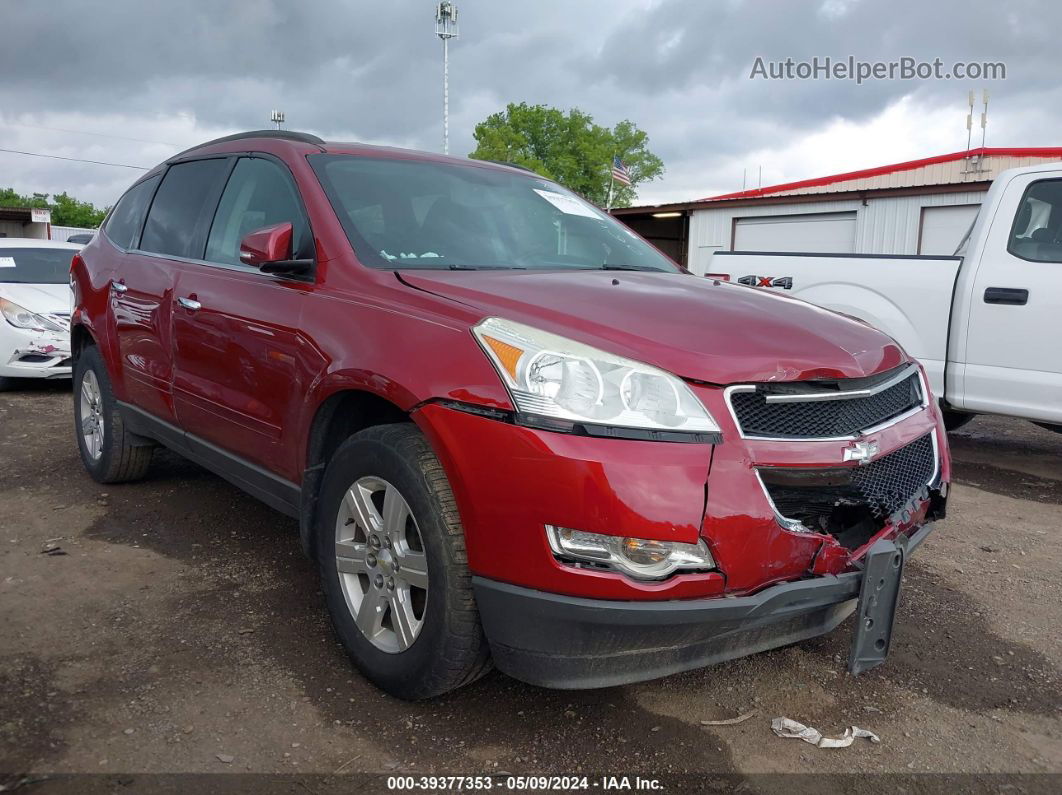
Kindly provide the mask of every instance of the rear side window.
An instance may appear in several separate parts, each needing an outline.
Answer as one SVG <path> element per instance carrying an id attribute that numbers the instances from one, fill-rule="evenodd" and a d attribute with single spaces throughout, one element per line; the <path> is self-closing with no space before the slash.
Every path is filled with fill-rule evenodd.
<path id="1" fill-rule="evenodd" d="M 276 163 L 264 158 L 241 158 L 233 170 L 220 201 L 208 238 L 205 257 L 208 261 L 242 266 L 239 256 L 240 241 L 249 233 L 278 223 L 289 222 L 293 225 L 293 257 L 298 258 L 312 256 L 312 244 L 305 215 L 291 179 Z"/>
<path id="2" fill-rule="evenodd" d="M 1008 243 L 1008 251 L 1015 256 L 1032 261 L 1062 263 L 1062 179 L 1033 181 L 1027 188 L 1018 206 Z"/>
<path id="3" fill-rule="evenodd" d="M 171 256 L 198 259 L 202 257 L 206 225 L 213 213 L 222 181 L 229 170 L 229 160 L 222 157 L 176 164 L 168 169 L 151 205 L 139 247 L 145 251 Z"/>
<path id="4" fill-rule="evenodd" d="M 148 205 L 160 178 L 156 175 L 135 185 L 124 194 L 107 219 L 103 227 L 108 238 L 116 245 L 124 249 L 136 248 L 136 244 Z"/>

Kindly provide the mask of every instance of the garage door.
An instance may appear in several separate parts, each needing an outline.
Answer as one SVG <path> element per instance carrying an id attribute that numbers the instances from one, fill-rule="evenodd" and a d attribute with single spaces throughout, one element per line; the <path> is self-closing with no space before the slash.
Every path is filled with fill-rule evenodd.
<path id="1" fill-rule="evenodd" d="M 856 221 L 856 212 L 805 214 L 736 218 L 733 249 L 737 251 L 791 252 L 854 253 Z"/>
<path id="2" fill-rule="evenodd" d="M 918 253 L 929 255 L 952 255 L 976 217 L 980 205 L 970 204 L 938 207 L 926 207 L 922 209 L 920 240 Z"/>

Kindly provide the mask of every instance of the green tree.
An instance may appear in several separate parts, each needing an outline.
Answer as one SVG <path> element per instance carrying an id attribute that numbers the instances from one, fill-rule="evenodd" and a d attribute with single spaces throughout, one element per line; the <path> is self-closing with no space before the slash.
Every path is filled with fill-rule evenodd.
<path id="1" fill-rule="evenodd" d="M 54 196 L 52 207 L 52 223 L 57 225 L 86 228 L 96 228 L 101 224 L 106 213 L 106 208 L 100 209 L 88 202 L 78 200 L 70 196 L 65 191 Z"/>
<path id="2" fill-rule="evenodd" d="M 31 196 L 21 195 L 11 188 L 2 188 L 0 192 L 0 207 L 28 207 L 47 208 L 52 211 L 52 225 L 87 228 L 95 228 L 99 226 L 107 212 L 107 208 L 100 209 L 88 202 L 80 201 L 70 196 L 65 192 L 56 195 L 53 200 L 49 202 L 49 194 L 35 194 Z"/>
<path id="3" fill-rule="evenodd" d="M 632 185 L 613 184 L 612 207 L 630 206 L 637 195 L 636 189 L 639 184 L 655 179 L 665 171 L 663 161 L 648 150 L 648 136 L 630 121 L 621 121 L 612 129 L 595 124 L 591 116 L 575 107 L 566 112 L 547 106 L 509 103 L 504 112 L 494 113 L 475 127 L 474 134 L 477 146 L 469 157 L 515 163 L 562 184 L 600 206 L 607 204 L 613 156 L 619 156 L 630 173 Z"/>

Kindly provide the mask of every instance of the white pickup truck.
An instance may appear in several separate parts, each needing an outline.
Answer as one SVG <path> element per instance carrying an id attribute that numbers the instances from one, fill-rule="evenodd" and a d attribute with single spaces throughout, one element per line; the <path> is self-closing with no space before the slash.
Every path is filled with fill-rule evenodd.
<path id="1" fill-rule="evenodd" d="M 796 297 L 861 319 L 891 335 L 925 367 L 936 395 L 941 399 L 949 429 L 957 427 L 977 413 L 1004 414 L 1027 419 L 1062 433 L 1062 162 L 1004 171 L 995 179 L 972 226 L 954 256 L 870 255 L 794 253 L 715 252 L 711 271 L 727 271 L 730 279 L 757 287 L 790 291 Z"/>

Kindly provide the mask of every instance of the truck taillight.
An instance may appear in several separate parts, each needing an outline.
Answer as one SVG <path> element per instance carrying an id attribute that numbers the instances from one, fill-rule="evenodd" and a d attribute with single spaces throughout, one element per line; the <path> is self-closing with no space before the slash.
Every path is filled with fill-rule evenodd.
<path id="1" fill-rule="evenodd" d="M 730 274 L 724 273 L 706 273 L 705 276 L 706 278 L 729 282 L 731 278 Z"/>

